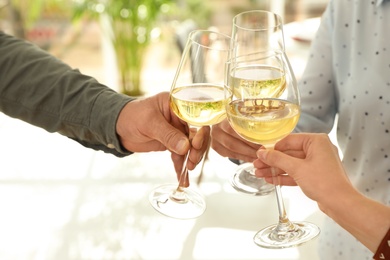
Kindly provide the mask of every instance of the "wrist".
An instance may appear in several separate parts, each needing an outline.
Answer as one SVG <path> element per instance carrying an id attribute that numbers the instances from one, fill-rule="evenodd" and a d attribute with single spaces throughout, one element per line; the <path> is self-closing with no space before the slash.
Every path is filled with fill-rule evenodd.
<path id="1" fill-rule="evenodd" d="M 321 211 L 337 222 L 342 222 L 344 218 L 348 218 L 350 212 L 352 215 L 352 211 L 355 207 L 361 200 L 363 196 L 357 190 L 352 187 L 347 187 L 343 188 L 335 188 L 335 192 L 329 193 L 329 195 L 318 201 L 318 205 Z"/>
<path id="2" fill-rule="evenodd" d="M 386 206 L 363 195 L 351 186 L 350 188 L 337 192 L 326 200 L 318 204 L 321 210 L 351 234 L 371 251 L 375 252 L 390 226 L 390 207 Z"/>

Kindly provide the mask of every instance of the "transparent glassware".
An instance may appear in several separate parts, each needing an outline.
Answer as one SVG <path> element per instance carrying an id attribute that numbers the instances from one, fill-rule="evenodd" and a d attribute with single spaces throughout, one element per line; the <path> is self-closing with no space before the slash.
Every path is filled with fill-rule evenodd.
<path id="1" fill-rule="evenodd" d="M 173 112 L 181 119 L 188 123 L 190 127 L 198 128 L 219 123 L 226 118 L 225 111 L 224 82 L 224 65 L 229 57 L 231 37 L 217 32 L 205 30 L 195 30 L 190 33 L 182 54 L 181 60 L 177 69 L 170 92 L 170 105 Z M 167 216 L 180 219 L 189 219 L 198 217 L 203 214 L 206 208 L 206 203 L 202 195 L 194 189 L 189 186 L 189 180 L 188 171 L 186 165 L 189 154 L 188 152 L 178 184 L 166 184 L 158 187 L 153 190 L 149 197 L 149 201 L 154 208 L 161 213 Z"/>
<path id="2" fill-rule="evenodd" d="M 274 192 L 274 185 L 268 183 L 262 178 L 256 177 L 254 171 L 255 170 L 252 163 L 246 162 L 242 162 L 236 169 L 233 175 L 230 180 L 231 186 L 238 191 L 246 194 L 258 196 L 262 196 L 267 195 Z"/>
<path id="3" fill-rule="evenodd" d="M 254 10 L 250 11 L 244 12 L 238 14 L 233 18 L 232 35 L 232 41 L 237 46 L 233 50 L 233 56 L 241 56 L 252 53 L 267 51 L 272 51 L 285 52 L 285 48 L 282 17 L 272 12 L 261 10 Z"/>
<path id="4" fill-rule="evenodd" d="M 251 11 L 243 12 L 238 14 L 233 18 L 232 35 L 232 46 L 235 45 L 231 50 L 230 58 L 240 57 L 243 58 L 247 54 L 272 50 L 284 53 L 285 49 L 282 20 L 280 16 L 272 12 L 261 10 L 253 10 Z M 249 162 L 244 165 L 240 165 L 232 177 L 230 182 L 233 188 L 240 192 L 252 195 L 267 195 L 274 191 L 274 186 L 267 183 L 261 178 L 257 178 L 254 174 L 254 168 L 249 166 Z"/>
<path id="5" fill-rule="evenodd" d="M 267 149 L 273 149 L 275 143 L 291 133 L 295 127 L 300 117 L 300 98 L 294 74 L 284 53 L 279 51 L 270 50 L 236 57 L 229 60 L 226 64 L 225 96 L 226 100 L 226 114 L 231 127 L 245 140 L 262 145 Z M 279 177 L 272 167 L 273 178 L 279 213 L 279 223 L 261 230 L 254 236 L 254 242 L 261 247 L 270 248 L 285 248 L 299 245 L 316 237 L 320 231 L 316 225 L 308 222 L 293 222 L 288 219 L 283 200 Z"/>

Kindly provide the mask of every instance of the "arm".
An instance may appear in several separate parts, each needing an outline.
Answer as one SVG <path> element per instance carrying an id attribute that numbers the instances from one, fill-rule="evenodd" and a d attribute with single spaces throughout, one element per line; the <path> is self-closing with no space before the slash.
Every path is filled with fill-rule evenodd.
<path id="1" fill-rule="evenodd" d="M 20 119 L 34 125 L 45 129 L 50 132 L 58 132 L 71 138 L 88 147 L 124 156 L 130 153 L 121 146 L 115 130 L 118 115 L 121 110 L 132 98 L 117 93 L 111 89 L 99 83 L 94 79 L 70 68 L 70 67 L 34 45 L 0 32 L 0 111 L 12 117 Z"/>
<path id="2" fill-rule="evenodd" d="M 265 177 L 267 181 L 272 182 L 269 166 L 280 168 L 281 180 L 282 185 L 296 183 L 308 197 L 316 201 L 323 212 L 333 219 L 341 226 L 353 235 L 371 251 L 375 252 L 390 226 L 390 207 L 377 202 L 366 197 L 357 191 L 351 184 L 346 174 L 338 155 L 337 148 L 330 141 L 327 135 L 323 134 L 292 134 L 276 144 L 275 150 L 269 151 L 262 149 L 257 152 L 259 159 L 253 163 L 257 169 L 255 174 L 259 177 Z"/>
<path id="3" fill-rule="evenodd" d="M 306 66 L 302 76 L 298 83 L 298 87 L 300 91 L 301 101 L 301 116 L 295 131 L 300 132 L 314 132 L 329 133 L 333 126 L 338 107 L 338 99 L 337 80 L 334 76 L 333 67 L 333 51 L 332 44 L 333 34 L 332 1 L 328 6 L 322 17 L 320 26 L 318 30 L 315 38 L 311 44 Z"/>
<path id="4" fill-rule="evenodd" d="M 209 128 L 205 128 L 196 135 L 195 141 L 191 146 L 187 136 L 187 124 L 181 121 L 170 111 L 168 93 L 162 93 L 149 98 L 137 100 L 118 93 L 99 83 L 94 79 L 80 73 L 34 45 L 0 32 L 0 110 L 8 115 L 45 129 L 50 132 L 58 132 L 73 139 L 87 147 L 111 153 L 117 156 L 124 156 L 135 152 L 160 151 L 168 149 L 173 153 L 175 168 L 182 168 L 177 164 L 186 152 L 191 148 L 189 169 L 194 168 L 199 161 L 207 147 L 205 147 L 209 139 Z"/>

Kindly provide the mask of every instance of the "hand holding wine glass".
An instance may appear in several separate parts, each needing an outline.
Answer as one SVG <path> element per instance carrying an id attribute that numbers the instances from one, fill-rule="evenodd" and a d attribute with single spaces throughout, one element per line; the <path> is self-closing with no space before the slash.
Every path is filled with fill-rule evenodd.
<path id="1" fill-rule="evenodd" d="M 287 58 L 282 52 L 272 50 L 233 57 L 226 65 L 226 85 L 225 92 L 227 117 L 233 129 L 244 139 L 262 145 L 268 149 L 273 149 L 275 143 L 291 133 L 297 124 L 300 114 L 300 100 L 299 93 L 294 75 L 290 68 Z M 257 245 L 268 248 L 284 248 L 299 245 L 310 240 L 319 234 L 319 227 L 307 222 L 292 222 L 288 219 L 285 209 L 277 174 L 273 174 L 279 213 L 279 223 L 259 231 L 254 237 L 254 241 Z"/>
<path id="2" fill-rule="evenodd" d="M 197 30 L 190 33 L 170 91 L 170 105 L 173 112 L 180 118 L 191 126 L 196 127 L 208 126 L 219 123 L 226 117 L 225 113 L 224 78 L 224 65 L 227 61 L 230 50 L 230 37 L 220 33 L 206 30 Z M 185 219 L 198 217 L 206 210 L 206 204 L 202 195 L 189 187 L 188 170 L 186 166 L 189 153 L 187 154 L 179 180 L 179 184 L 169 184 L 158 187 L 152 192 L 149 198 L 152 205 L 156 210 L 165 215 L 176 218 Z"/>

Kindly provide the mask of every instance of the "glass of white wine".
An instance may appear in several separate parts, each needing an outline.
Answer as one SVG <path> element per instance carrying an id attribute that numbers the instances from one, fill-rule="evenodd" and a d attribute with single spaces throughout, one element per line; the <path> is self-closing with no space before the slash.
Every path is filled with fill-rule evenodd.
<path id="1" fill-rule="evenodd" d="M 273 50 L 284 53 L 285 47 L 283 33 L 283 26 L 281 17 L 275 13 L 263 10 L 252 10 L 237 14 L 233 19 L 232 34 L 232 42 L 235 46 L 229 56 L 233 59 L 239 57 L 244 60 L 246 54 Z M 266 183 L 263 178 L 257 178 L 254 174 L 253 164 L 249 162 L 242 162 L 231 179 L 231 185 L 237 190 L 244 193 L 254 195 L 266 195 L 274 191 L 274 186 Z M 268 65 L 264 64 L 261 66 L 268 66 L 268 69 L 262 68 L 258 68 L 253 64 L 248 64 L 248 66 L 237 71 L 237 80 L 248 80 L 254 84 L 247 84 L 247 92 L 251 88 L 257 92 L 257 96 L 262 96 L 271 97 L 278 94 L 277 92 L 268 92 L 270 86 L 264 88 L 264 84 L 255 82 L 256 73 L 261 72 L 260 77 L 265 73 L 278 73 L 272 69 L 272 64 Z M 274 90 L 278 88 L 278 84 L 282 84 L 282 81 L 275 80 L 272 84 Z"/>
<path id="2" fill-rule="evenodd" d="M 228 61 L 226 65 L 226 82 L 225 86 L 226 110 L 227 117 L 232 128 L 243 138 L 251 142 L 262 145 L 267 149 L 273 149 L 275 143 L 283 138 L 293 131 L 300 116 L 300 98 L 299 93 L 294 75 L 290 68 L 287 58 L 283 53 L 276 51 L 265 51 L 237 57 Z M 316 225 L 306 222 L 292 222 L 288 219 L 285 209 L 279 179 L 272 167 L 273 181 L 275 188 L 279 213 L 279 222 L 258 232 L 254 238 L 254 242 L 261 247 L 270 248 L 285 248 L 299 245 L 312 239 L 319 234 L 319 229 Z"/>
<path id="3" fill-rule="evenodd" d="M 230 50 L 231 37 L 217 32 L 206 30 L 195 30 L 190 33 L 174 78 L 170 93 L 170 105 L 172 110 L 178 117 L 186 122 L 191 126 L 197 128 L 204 126 L 208 126 L 219 123 L 226 118 L 225 109 L 224 82 L 225 75 L 224 65 L 227 61 Z M 153 190 L 149 198 L 152 205 L 156 210 L 163 214 L 174 218 L 185 219 L 195 218 L 203 214 L 206 208 L 206 204 L 202 195 L 189 187 L 188 172 L 186 164 L 189 155 L 188 153 L 179 180 L 179 184 L 168 184 L 160 186 Z"/>
<path id="4" fill-rule="evenodd" d="M 265 98 L 277 98 L 281 96 L 286 87 L 286 79 L 279 56 L 272 51 L 266 52 L 258 52 L 250 55 L 236 56 L 231 59 L 229 64 L 235 66 L 233 74 L 228 75 L 228 86 L 238 86 L 240 87 L 234 87 L 234 94 L 236 97 Z M 255 195 L 266 195 L 274 191 L 274 185 L 268 183 L 262 178 L 255 177 L 253 165 L 252 163 L 244 163 L 238 167 L 238 169 L 231 179 L 231 185 L 237 190 L 244 193 Z"/>

